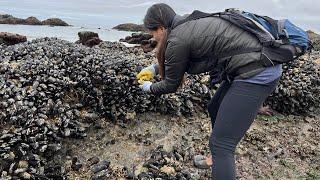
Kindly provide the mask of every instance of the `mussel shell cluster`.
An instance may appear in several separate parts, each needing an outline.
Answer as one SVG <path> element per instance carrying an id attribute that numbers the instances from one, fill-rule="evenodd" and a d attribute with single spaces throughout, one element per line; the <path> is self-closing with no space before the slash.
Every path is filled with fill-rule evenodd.
<path id="1" fill-rule="evenodd" d="M 54 178 L 63 177 L 64 172 L 61 167 L 46 167 L 47 162 L 55 152 L 61 148 L 61 139 L 67 137 L 82 138 L 86 136 L 85 129 L 82 125 L 82 121 L 91 122 L 98 118 L 102 118 L 124 124 L 129 120 L 134 120 L 136 113 L 151 111 L 174 114 L 192 114 L 199 107 L 205 107 L 205 103 L 202 99 L 210 99 L 210 93 L 205 84 L 200 82 L 200 76 L 189 78 L 185 88 L 172 95 L 156 96 L 142 91 L 136 79 L 136 73 L 155 59 L 151 54 L 145 54 L 141 49 L 127 48 L 119 43 L 104 42 L 97 47 L 89 48 L 82 45 L 54 38 L 43 38 L 12 46 L 0 45 L 0 122 L 3 126 L 0 135 L 0 152 L 1 162 L 0 171 L 13 177 L 44 176 Z M 28 164 L 22 170 L 19 166 L 20 160 Z M 51 171 L 60 173 L 52 175 Z M 51 170 L 56 168 L 60 171 Z"/>
<path id="2" fill-rule="evenodd" d="M 320 58 L 320 51 L 315 51 L 305 55 L 294 61 L 283 65 L 283 72 L 279 84 L 276 88 L 272 95 L 268 98 L 266 103 L 270 105 L 273 109 L 283 113 L 290 114 L 303 115 L 308 114 L 315 111 L 320 108 L 320 65 L 315 62 L 315 60 Z"/>

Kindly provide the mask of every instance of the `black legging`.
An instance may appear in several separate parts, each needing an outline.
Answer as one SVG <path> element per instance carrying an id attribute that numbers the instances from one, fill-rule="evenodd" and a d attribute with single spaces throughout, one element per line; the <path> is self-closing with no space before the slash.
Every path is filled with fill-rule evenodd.
<path id="1" fill-rule="evenodd" d="M 214 96 L 208 104 L 208 110 L 211 118 L 213 131 L 212 132 L 209 143 L 213 161 L 212 172 L 212 179 L 217 180 L 236 180 L 234 153 L 237 145 L 243 137 L 257 115 L 259 109 L 265 100 L 272 92 L 275 88 L 279 80 L 277 79 L 270 83 L 263 85 L 237 81 L 230 83 L 224 81 L 216 92 Z"/>

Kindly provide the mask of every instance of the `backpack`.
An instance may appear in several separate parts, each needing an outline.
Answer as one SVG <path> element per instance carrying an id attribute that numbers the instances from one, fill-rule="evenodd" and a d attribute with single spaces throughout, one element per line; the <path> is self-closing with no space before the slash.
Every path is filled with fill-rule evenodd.
<path id="1" fill-rule="evenodd" d="M 261 51 L 262 53 L 262 61 L 265 66 L 271 66 L 275 64 L 279 64 L 286 63 L 292 61 L 305 53 L 312 48 L 311 42 L 306 31 L 303 30 L 286 19 L 280 20 L 276 20 L 271 18 L 267 16 L 262 16 L 258 15 L 248 12 L 238 10 L 231 8 L 232 9 L 227 9 L 223 12 L 213 13 L 207 13 L 196 10 L 186 18 L 180 21 L 171 28 L 172 29 L 184 23 L 189 21 L 207 17 L 219 17 L 223 19 L 256 36 L 262 45 L 262 49 L 258 48 L 237 50 L 224 53 L 217 58 L 223 58 L 250 52 Z"/>

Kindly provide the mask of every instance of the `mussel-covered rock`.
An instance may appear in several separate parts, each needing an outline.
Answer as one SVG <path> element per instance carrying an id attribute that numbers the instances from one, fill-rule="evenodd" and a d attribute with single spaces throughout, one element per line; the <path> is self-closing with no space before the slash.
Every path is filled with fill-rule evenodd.
<path id="1" fill-rule="evenodd" d="M 5 159 L 10 164 L 5 164 L 1 170 L 13 175 L 23 174 L 27 177 L 26 172 L 32 175 L 45 176 L 52 178 L 61 178 L 64 174 L 64 170 L 59 165 L 49 166 L 42 165 L 54 158 L 57 152 L 61 150 L 61 140 L 66 137 L 75 138 L 85 138 L 86 134 L 82 122 L 91 123 L 100 118 L 105 118 L 117 122 L 125 123 L 127 120 L 132 121 L 137 113 L 152 111 L 175 114 L 191 114 L 201 107 L 205 107 L 206 100 L 211 97 L 204 83 L 198 82 L 200 77 L 190 77 L 186 83 L 186 88 L 172 95 L 157 96 L 141 91 L 136 80 L 136 73 L 156 59 L 152 54 L 144 53 L 142 49 L 136 48 L 128 48 L 120 43 L 103 42 L 97 47 L 89 48 L 79 44 L 72 43 L 54 38 L 43 38 L 12 46 L 0 45 L 0 123 L 12 127 L 12 128 L 0 132 L 1 147 L 0 152 L 1 159 Z M 92 170 L 98 172 L 103 170 L 108 166 L 101 166 L 98 160 L 94 159 L 89 163 L 98 166 Z M 76 162 L 72 164 L 71 169 L 77 171 L 82 167 L 82 163 Z"/>
<path id="2" fill-rule="evenodd" d="M 310 54 L 307 54 L 292 62 L 283 65 L 283 73 L 279 84 L 271 96 L 268 98 L 266 103 L 268 104 L 274 109 L 280 112 L 290 114 L 305 114 L 310 112 L 314 112 L 315 110 L 320 108 L 320 65 L 315 62 L 320 56 L 319 51 L 315 51 Z"/>
<path id="3" fill-rule="evenodd" d="M 90 48 L 85 46 L 54 38 L 43 38 L 11 46 L 0 44 L 0 122 L 1 126 L 0 137 L 0 169 L 3 176 L 31 178 L 48 178 L 59 179 L 64 178 L 66 170 L 59 164 L 49 164 L 62 149 L 62 139 L 67 137 L 80 139 L 86 137 L 86 129 L 83 123 L 92 123 L 101 118 L 118 123 L 124 124 L 135 119 L 136 114 L 150 111 L 176 115 L 190 115 L 198 111 L 205 111 L 207 103 L 210 99 L 214 91 L 207 89 L 207 75 L 188 75 L 184 87 L 173 94 L 158 96 L 143 92 L 140 88 L 135 75 L 143 68 L 156 60 L 152 53 L 146 53 L 140 48 L 129 48 L 120 43 L 104 42 Z M 315 109 L 319 104 L 319 65 L 315 64 L 314 60 L 319 58 L 319 52 L 315 51 L 310 56 L 305 56 L 294 62 L 284 66 L 284 73 L 279 85 L 274 93 L 267 102 L 273 108 L 282 112 L 295 113 L 301 113 Z M 184 178 L 189 179 L 190 175 L 185 174 L 178 166 L 174 166 L 166 161 L 182 162 L 186 157 L 182 152 L 175 151 L 169 154 L 158 150 L 154 155 L 145 165 L 149 172 L 140 173 L 139 178 Z M 109 177 L 108 168 L 109 164 L 94 157 L 87 162 L 91 167 L 91 171 L 96 175 L 91 178 Z M 77 171 L 83 167 L 82 163 L 73 160 L 70 169 Z M 160 80 L 157 76 L 154 81 Z"/>

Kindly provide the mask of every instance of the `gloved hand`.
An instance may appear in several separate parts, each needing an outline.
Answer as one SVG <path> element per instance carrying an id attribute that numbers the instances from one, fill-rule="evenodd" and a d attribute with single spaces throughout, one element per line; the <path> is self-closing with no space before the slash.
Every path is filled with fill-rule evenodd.
<path id="1" fill-rule="evenodd" d="M 153 83 L 149 81 L 145 81 L 143 82 L 142 82 L 140 86 L 139 86 L 142 90 L 147 92 L 151 92 L 150 88 L 152 84 Z"/>
<path id="2" fill-rule="evenodd" d="M 143 81 L 149 81 L 153 79 L 156 74 L 156 70 L 155 66 L 157 65 L 153 64 L 143 69 L 138 73 L 137 78 L 139 83 L 142 84 L 143 84 Z"/>

